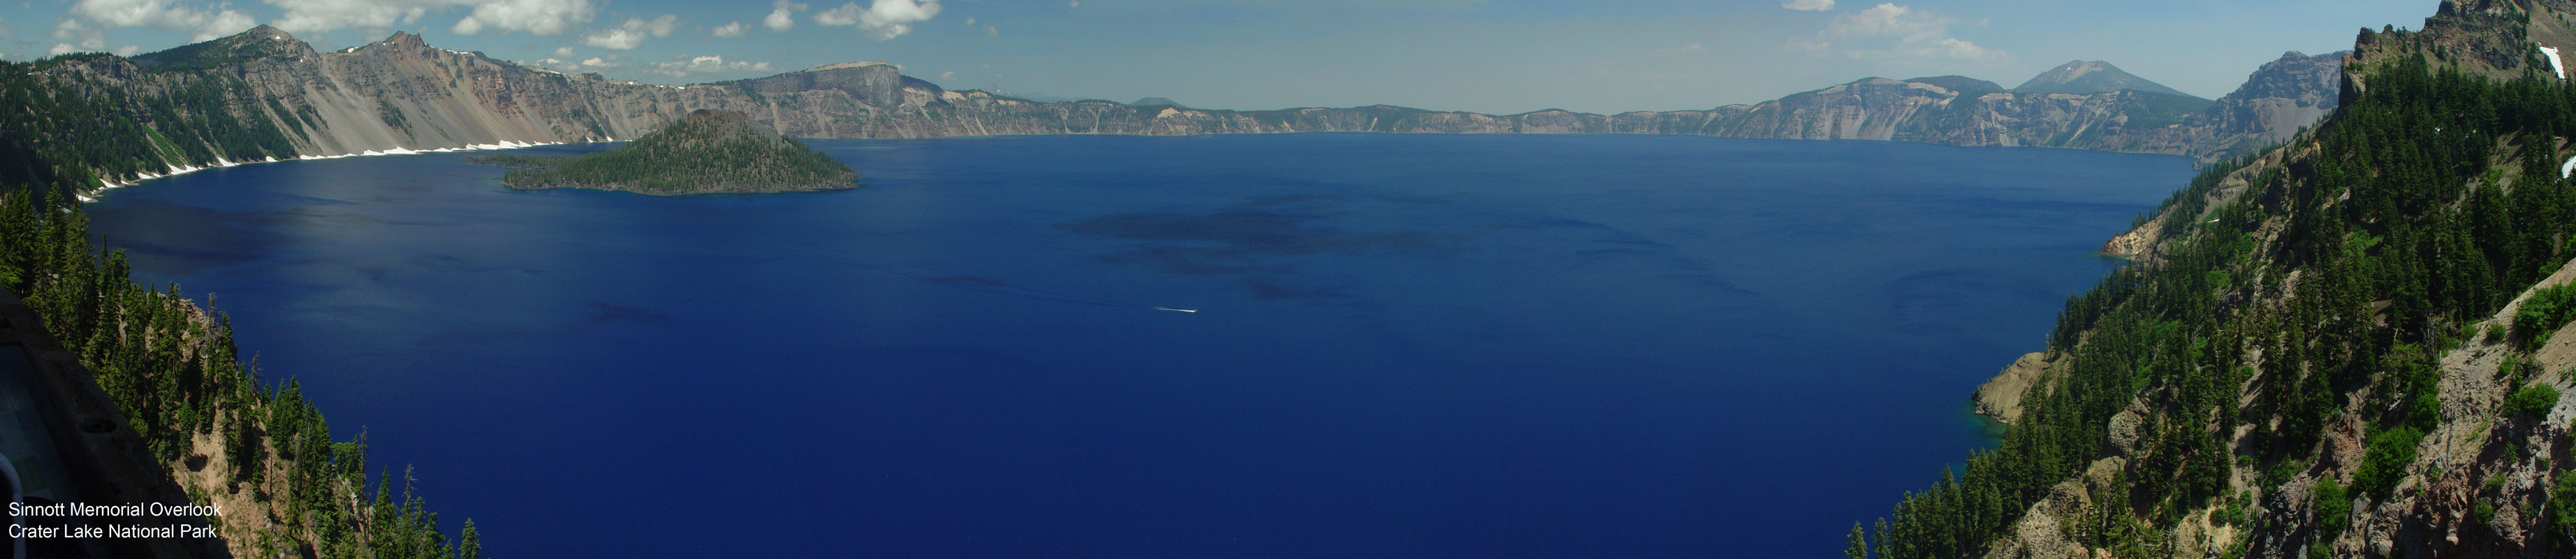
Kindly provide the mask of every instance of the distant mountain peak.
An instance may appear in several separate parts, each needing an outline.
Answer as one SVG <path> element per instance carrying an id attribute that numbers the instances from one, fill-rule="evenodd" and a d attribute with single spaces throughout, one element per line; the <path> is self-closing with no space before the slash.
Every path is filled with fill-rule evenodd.
<path id="1" fill-rule="evenodd" d="M 2105 61 L 2091 61 L 2077 60 L 2066 63 L 2056 68 L 2051 72 L 2059 74 L 2057 78 L 2062 81 L 2076 80 L 2093 73 L 2104 71 L 2121 72 L 2117 67 Z"/>
<path id="2" fill-rule="evenodd" d="M 395 44 L 407 46 L 426 46 L 426 42 L 421 36 L 401 31 L 397 31 L 379 43 Z"/>
<path id="3" fill-rule="evenodd" d="M 1188 109 L 1192 108 L 1165 97 L 1143 97 L 1126 105 L 1139 107 L 1154 106 L 1169 106 L 1181 109 Z"/>
<path id="4" fill-rule="evenodd" d="M 277 56 L 293 57 L 312 53 L 310 46 L 279 29 L 266 25 L 260 25 L 245 31 L 229 36 L 134 56 L 127 59 L 142 70 L 161 70 L 200 69 Z"/>
<path id="5" fill-rule="evenodd" d="M 252 40 L 266 40 L 289 41 L 296 40 L 292 35 L 278 28 L 265 24 L 261 24 L 231 37 Z"/>
<path id="6" fill-rule="evenodd" d="M 2082 94 L 2108 93 L 2124 90 L 2133 90 L 2197 98 L 2191 95 L 2128 73 L 2107 62 L 2075 60 L 2042 73 L 2012 90 L 2021 93 L 2059 93 Z"/>
<path id="7" fill-rule="evenodd" d="M 860 68 L 874 66 L 894 66 L 890 63 L 875 61 L 850 61 L 830 64 L 805 70 L 807 72 L 815 72 L 853 68 Z"/>
<path id="8" fill-rule="evenodd" d="M 1989 81 L 1955 75 L 1936 76 L 1912 78 L 1901 81 L 1912 83 L 1922 83 L 1938 86 L 1956 93 L 1967 94 L 1980 94 L 2005 91 L 2000 85 Z"/>

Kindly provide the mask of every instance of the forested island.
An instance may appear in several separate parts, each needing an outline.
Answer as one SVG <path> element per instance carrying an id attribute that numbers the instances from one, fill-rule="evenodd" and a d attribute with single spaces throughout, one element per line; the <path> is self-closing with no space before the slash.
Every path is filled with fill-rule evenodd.
<path id="1" fill-rule="evenodd" d="M 857 173 L 841 162 L 782 135 L 739 112 L 700 109 L 620 148 L 578 157 L 545 157 L 518 155 L 495 155 L 472 158 L 474 162 L 511 168 L 501 182 L 516 189 L 579 188 L 624 191 L 658 195 L 808 191 L 854 188 Z"/>

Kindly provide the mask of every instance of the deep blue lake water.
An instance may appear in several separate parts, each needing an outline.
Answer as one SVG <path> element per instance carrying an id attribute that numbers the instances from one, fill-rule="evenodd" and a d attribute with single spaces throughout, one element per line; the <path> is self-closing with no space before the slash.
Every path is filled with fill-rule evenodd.
<path id="1" fill-rule="evenodd" d="M 1172 138 L 1046 137 L 811 142 L 860 169 L 870 188 L 828 193 L 663 198 L 591 191 L 512 192 L 460 154 L 337 159 L 216 169 L 113 191 L 91 207 L 94 231 L 130 252 L 139 278 L 213 296 L 272 380 L 297 377 L 343 438 L 367 430 L 377 468 L 415 464 L 421 492 L 451 525 L 475 517 L 490 555 L 510 557 L 1498 557 L 1833 556 L 1852 522 L 1873 519 L 1987 439 L 1964 403 L 1969 390 L 2042 340 L 2062 301 L 2114 265 L 2090 252 L 2191 174 L 2185 158 L 2056 150 L 1658 136 L 1470 136 L 1319 134 Z M 525 152 L 564 155 L 606 146 L 555 146 Z"/>

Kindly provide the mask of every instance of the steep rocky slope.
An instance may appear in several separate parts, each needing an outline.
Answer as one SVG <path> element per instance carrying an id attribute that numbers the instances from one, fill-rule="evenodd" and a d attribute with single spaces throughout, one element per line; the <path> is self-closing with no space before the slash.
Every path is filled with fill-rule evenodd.
<path id="1" fill-rule="evenodd" d="M 1704 112 L 1630 113 L 1618 117 L 1651 115 L 1668 121 L 1680 116 L 1702 116 L 1709 124 L 1696 128 L 1667 125 L 1658 131 L 1758 138 L 1907 140 L 1956 145 L 2041 146 L 2187 155 L 2206 161 L 2278 143 L 2330 112 L 2337 103 L 2342 53 L 2310 57 L 2293 51 L 2255 70 L 2241 88 L 2214 102 L 2181 95 L 2127 89 L 2101 93 L 2056 93 L 2001 90 L 1989 82 L 1952 76 L 1903 80 L 1868 79 L 1755 105 L 1735 105 Z"/>
<path id="2" fill-rule="evenodd" d="M 2279 148 L 2216 166 L 2105 248 L 2138 257 L 2092 291 L 2071 299 L 2047 350 L 2019 359 L 1975 393 L 1977 411 L 2011 422 L 2002 444 L 1902 504 L 1863 547 L 1881 557 L 2571 557 L 2576 548 L 2576 440 L 2570 439 L 2576 356 L 2576 186 L 2559 167 L 2576 149 L 2576 88 L 2555 74 L 2540 49 L 2576 48 L 2576 2 L 2565 0 L 2451 0 L 2419 30 L 2364 30 L 2340 69 L 2342 110 Z M 2325 77 L 2327 61 L 2292 54 L 2275 64 L 2302 68 L 2279 77 L 2308 84 Z M 2259 76 L 2247 87 L 2306 88 Z"/>
<path id="3" fill-rule="evenodd" d="M 2031 146 L 2189 153 L 2188 146 L 2163 146 L 2141 150 L 2130 147 L 2152 143 L 2129 139 L 2140 134 L 2153 134 L 2204 109 L 2206 100 L 2134 91 L 2093 94 L 2023 93 L 1948 88 L 1935 82 L 1871 78 L 1754 105 L 1732 105 L 1711 110 L 1620 114 L 1613 119 L 1647 123 L 1612 131 L 1698 134 L 1749 138 L 1898 140 L 1960 145 Z"/>
<path id="4" fill-rule="evenodd" d="M 2217 100 L 2200 114 L 2165 131 L 2161 144 L 2136 146 L 2140 151 L 2179 149 L 2204 159 L 2263 148 L 2285 142 L 2302 129 L 2319 121 L 2338 106 L 2344 51 L 2311 56 L 2292 51 L 2254 71 L 2237 90 Z"/>

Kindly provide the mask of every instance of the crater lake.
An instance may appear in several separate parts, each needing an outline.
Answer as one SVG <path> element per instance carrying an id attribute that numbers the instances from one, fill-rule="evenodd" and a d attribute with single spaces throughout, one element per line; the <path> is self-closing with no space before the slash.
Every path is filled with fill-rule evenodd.
<path id="1" fill-rule="evenodd" d="M 1871 521 L 1990 439 L 1965 402 L 1970 391 L 2022 353 L 2039 350 L 2063 302 L 2119 263 L 2093 252 L 2192 174 L 2185 158 L 2063 150 L 1632 135 L 1502 136 L 1297 134 L 1193 137 L 1046 136 L 916 140 L 808 140 L 859 170 L 865 189 L 819 193 L 666 197 L 578 190 L 513 191 L 463 154 L 347 158 L 219 168 L 108 191 L 90 206 L 93 231 L 135 263 L 135 278 L 211 297 L 271 383 L 296 379 L 346 440 L 364 429 L 376 471 L 409 467 L 450 530 L 474 517 L 488 554 L 515 557 L 1819 557 L 1837 554 L 1852 523 Z M 607 146 L 547 146 L 518 153 L 571 156 Z"/>

